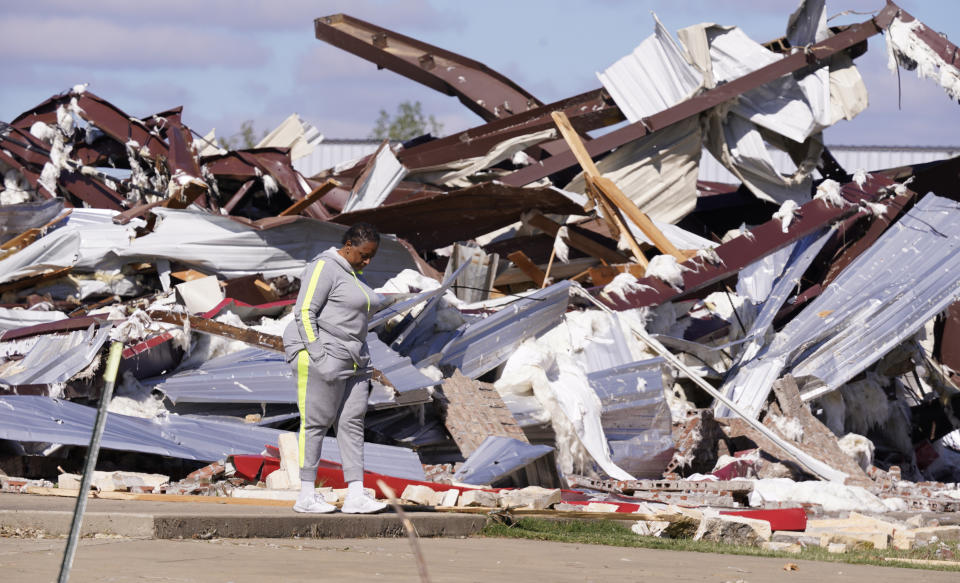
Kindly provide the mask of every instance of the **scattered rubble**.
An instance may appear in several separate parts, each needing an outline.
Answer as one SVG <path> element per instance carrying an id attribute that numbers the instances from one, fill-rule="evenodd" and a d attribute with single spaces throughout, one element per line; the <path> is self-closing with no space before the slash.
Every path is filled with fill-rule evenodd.
<path id="1" fill-rule="evenodd" d="M 181 107 L 137 118 L 78 84 L 0 126 L 0 491 L 75 495 L 93 421 L 108 342 L 125 345 L 94 484 L 100 495 L 137 497 L 191 495 L 292 500 L 297 487 L 296 393 L 279 334 L 290 318 L 303 266 L 358 221 L 373 222 L 387 235 L 364 277 L 396 302 L 372 318 L 369 341 L 375 374 L 367 414 L 366 485 L 381 499 L 380 479 L 408 504 L 443 508 L 629 515 L 638 535 L 695 538 L 793 552 L 810 545 L 836 552 L 862 547 L 906 549 L 960 540 L 960 526 L 928 522 L 922 512 L 956 512 L 960 505 L 960 224 L 957 158 L 909 167 L 844 170 L 829 153 L 822 131 L 866 108 L 866 91 L 854 64 L 870 37 L 884 32 L 892 66 L 913 68 L 957 97 L 956 47 L 892 3 L 859 25 L 826 28 L 824 2 L 807 0 L 791 15 L 786 37 L 760 44 L 735 27 L 699 25 L 678 31 L 680 44 L 661 26 L 631 54 L 597 75 L 604 87 L 548 105 L 477 62 L 341 14 L 316 19 L 316 37 L 457 98 L 487 122 L 452 136 L 382 144 L 373 155 L 307 177 L 295 170 L 292 158 L 309 152 L 319 132 L 295 118 L 252 149 L 225 151 L 184 124 Z M 343 503 L 336 438 L 328 437 L 316 483 L 328 503 Z M 699 184 L 695 175 L 704 148 L 742 181 L 740 185 Z M 787 152 L 797 167 L 791 176 L 776 172 L 770 161 L 775 152 Z M 593 139 L 589 132 L 621 124 Z"/>

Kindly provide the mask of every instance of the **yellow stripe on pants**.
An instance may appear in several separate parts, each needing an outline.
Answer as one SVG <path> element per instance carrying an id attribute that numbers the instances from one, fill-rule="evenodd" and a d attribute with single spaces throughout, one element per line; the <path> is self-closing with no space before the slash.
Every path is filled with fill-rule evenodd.
<path id="1" fill-rule="evenodd" d="M 302 468 L 305 462 L 305 447 L 306 433 L 305 429 L 306 419 L 306 397 L 308 382 L 310 359 L 306 350 L 300 350 L 298 354 L 297 371 L 297 402 L 300 415 L 300 426 L 298 439 L 299 459 L 299 467 Z"/>

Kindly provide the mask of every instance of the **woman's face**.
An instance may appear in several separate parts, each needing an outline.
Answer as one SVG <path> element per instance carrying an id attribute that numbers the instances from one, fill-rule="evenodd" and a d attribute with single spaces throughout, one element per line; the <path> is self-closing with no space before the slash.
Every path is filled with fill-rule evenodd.
<path id="1" fill-rule="evenodd" d="M 378 249 L 378 244 L 373 241 L 365 241 L 359 245 L 354 245 L 349 240 L 340 248 L 340 253 L 348 262 L 355 271 L 360 271 L 366 267 L 375 255 Z"/>

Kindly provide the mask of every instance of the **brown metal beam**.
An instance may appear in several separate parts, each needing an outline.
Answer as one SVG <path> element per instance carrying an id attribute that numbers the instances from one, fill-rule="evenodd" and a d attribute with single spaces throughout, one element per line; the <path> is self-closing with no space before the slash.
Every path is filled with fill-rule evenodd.
<path id="1" fill-rule="evenodd" d="M 678 291 L 655 277 L 639 280 L 651 289 L 635 292 L 627 292 L 624 297 L 600 298 L 613 309 L 622 310 L 659 304 L 685 296 L 732 276 L 750 264 L 807 235 L 819 231 L 836 221 L 868 212 L 858 205 L 861 200 L 872 201 L 884 190 L 895 186 L 894 182 L 883 176 L 876 175 L 867 179 L 862 189 L 854 181 L 841 187 L 841 195 L 852 204 L 840 207 L 831 206 L 821 200 L 814 200 L 803 205 L 785 233 L 779 219 L 773 219 L 752 229 L 748 234 L 737 237 L 719 246 L 714 251 L 721 261 L 715 264 L 696 258 L 683 263 L 690 270 L 683 273 L 683 287 Z"/>
<path id="2" fill-rule="evenodd" d="M 397 157 L 409 170 L 439 165 L 455 160 L 486 154 L 494 145 L 510 138 L 551 128 L 555 125 L 550 115 L 552 111 L 563 111 L 577 131 L 583 133 L 618 123 L 626 119 L 604 89 L 598 89 L 568 98 L 435 140 L 398 152 Z"/>
<path id="3" fill-rule="evenodd" d="M 359 210 L 336 216 L 331 220 L 348 226 L 361 221 L 376 224 L 381 231 L 395 234 L 415 243 L 419 250 L 434 249 L 484 234 L 518 221 L 526 210 L 538 209 L 544 213 L 569 214 L 582 214 L 582 208 L 565 197 L 548 188 L 512 188 L 492 181 L 448 193 L 427 196 L 396 204 L 386 204 L 376 208 Z"/>
<path id="4" fill-rule="evenodd" d="M 454 160 L 482 155 L 499 142 L 509 138 L 551 127 L 549 112 L 563 110 L 579 131 L 585 132 L 617 123 L 624 119 L 620 111 L 602 88 L 550 104 L 545 105 L 507 78 L 479 63 L 462 56 L 343 14 L 316 19 L 315 24 L 317 38 L 419 82 L 443 93 L 458 96 L 462 102 L 490 123 L 420 145 L 399 153 L 398 157 L 408 169 L 415 169 L 442 164 Z M 552 153 L 561 150 L 561 143 L 548 143 L 539 147 Z M 519 102 L 525 103 L 521 108 L 503 106 Z"/>
<path id="5" fill-rule="evenodd" d="M 851 47 L 878 33 L 887 27 L 900 10 L 895 4 L 888 3 L 886 7 L 872 19 L 849 27 L 846 31 L 741 77 L 632 124 L 599 137 L 586 144 L 587 151 L 593 158 L 616 148 L 708 110 L 776 79 L 804 68 L 822 63 L 835 54 Z M 522 186 L 573 166 L 578 162 L 569 149 L 564 152 L 515 172 L 501 179 L 504 183 L 513 186 Z"/>
<path id="6" fill-rule="evenodd" d="M 954 67 L 960 67 L 960 49 L 954 44 L 949 41 L 947 37 L 931 29 L 928 26 L 924 25 L 914 31 L 915 36 L 925 44 L 948 64 Z M 908 23 L 917 19 L 888 0 L 888 9 L 891 5 L 899 11 L 898 15 L 903 22 Z"/>
<path id="7" fill-rule="evenodd" d="M 192 138 L 189 130 L 181 125 L 175 124 L 168 128 L 167 133 L 169 143 L 170 154 L 166 161 L 169 174 L 172 178 L 179 172 L 197 179 L 201 179 L 201 173 L 193 147 Z"/>
<path id="8" fill-rule="evenodd" d="M 324 183 L 317 187 L 306 197 L 297 201 L 292 205 L 283 211 L 277 216 L 298 215 L 305 209 L 316 202 L 334 188 L 340 186 L 339 182 L 333 179 L 327 179 Z"/>
<path id="9" fill-rule="evenodd" d="M 33 336 L 43 334 L 56 333 L 60 333 L 86 329 L 93 325 L 99 326 L 107 322 L 106 316 L 101 315 L 99 316 L 93 316 L 64 319 L 0 332 L 0 337 L 5 341 Z"/>
<path id="10" fill-rule="evenodd" d="M 62 170 L 58 183 L 62 188 L 94 208 L 109 209 L 121 211 L 127 208 L 128 202 L 114 190 L 106 186 L 99 180 L 78 171 L 72 171 Z"/>
<path id="11" fill-rule="evenodd" d="M 259 178 L 265 173 L 270 175 L 278 185 L 291 199 L 296 200 L 303 198 L 306 194 L 300 184 L 296 173 L 291 164 L 287 148 L 257 148 L 253 149 L 228 151 L 226 154 L 204 157 L 202 162 L 216 177 L 222 175 L 237 180 L 255 179 Z"/>
<path id="12" fill-rule="evenodd" d="M 386 68 L 445 94 L 457 97 L 464 105 L 488 122 L 543 105 L 540 101 L 506 77 L 476 61 L 344 14 L 335 14 L 315 19 L 316 38 L 374 63 L 380 68 Z"/>
<path id="13" fill-rule="evenodd" d="M 38 194 L 48 199 L 57 197 L 57 192 L 51 193 L 39 182 L 40 174 L 29 168 L 18 159 L 8 154 L 2 149 L 0 149 L 0 161 L 13 168 L 19 170 L 26 180 L 31 184 Z"/>
<path id="14" fill-rule="evenodd" d="M 161 200 L 150 203 L 142 204 L 129 209 L 118 214 L 113 217 L 114 224 L 125 225 L 135 218 L 142 218 L 148 215 L 152 209 L 162 205 L 164 201 Z M 153 229 L 151 227 L 148 220 L 148 231 Z"/>
<path id="15" fill-rule="evenodd" d="M 960 303 L 955 303 L 950 305 L 946 312 L 945 316 L 939 324 L 939 335 L 936 347 L 936 356 L 939 362 L 955 370 L 960 370 Z"/>
<path id="16" fill-rule="evenodd" d="M 110 137 L 122 144 L 126 144 L 129 140 L 134 140 L 141 148 L 146 147 L 150 153 L 149 158 L 154 159 L 161 157 L 165 158 L 169 156 L 168 146 L 158 134 L 152 131 L 140 120 L 132 118 L 112 104 L 90 92 L 84 92 L 80 94 L 65 93 L 52 97 L 31 110 L 23 113 L 11 122 L 13 126 L 28 130 L 34 122 L 56 123 L 56 110 L 61 105 L 68 104 L 72 98 L 76 98 L 81 111 L 80 116 L 97 127 Z"/>
<path id="17" fill-rule="evenodd" d="M 222 207 L 227 213 L 231 213 L 235 207 L 247 194 L 254 184 L 254 180 L 250 179 L 243 183 L 226 204 Z"/>
<path id="18" fill-rule="evenodd" d="M 551 127 L 550 112 L 563 111 L 578 132 L 583 133 L 618 123 L 624 120 L 622 113 L 604 89 L 600 88 L 520 113 L 516 113 L 512 116 L 419 145 L 398 154 L 399 158 L 409 170 L 438 165 L 454 160 L 482 155 L 499 142 L 509 138 Z M 556 155 L 564 150 L 560 141 L 540 146 Z M 845 32 L 847 27 L 835 30 L 839 34 Z M 864 48 L 866 43 L 860 43 Z"/>
<path id="19" fill-rule="evenodd" d="M 10 125 L 9 132 L 0 133 L 0 141 L 7 152 L 23 161 L 23 163 L 34 165 L 40 169 L 50 159 L 50 146 L 32 135 L 29 131 Z"/>

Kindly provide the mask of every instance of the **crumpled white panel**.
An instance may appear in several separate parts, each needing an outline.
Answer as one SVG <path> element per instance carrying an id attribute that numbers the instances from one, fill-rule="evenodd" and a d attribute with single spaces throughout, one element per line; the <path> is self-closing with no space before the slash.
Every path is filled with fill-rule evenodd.
<path id="1" fill-rule="evenodd" d="M 703 83 L 703 75 L 684 58 L 682 50 L 655 16 L 655 34 L 647 38 L 630 54 L 620 59 L 597 76 L 629 121 L 634 122 L 675 105 L 691 97 Z"/>

